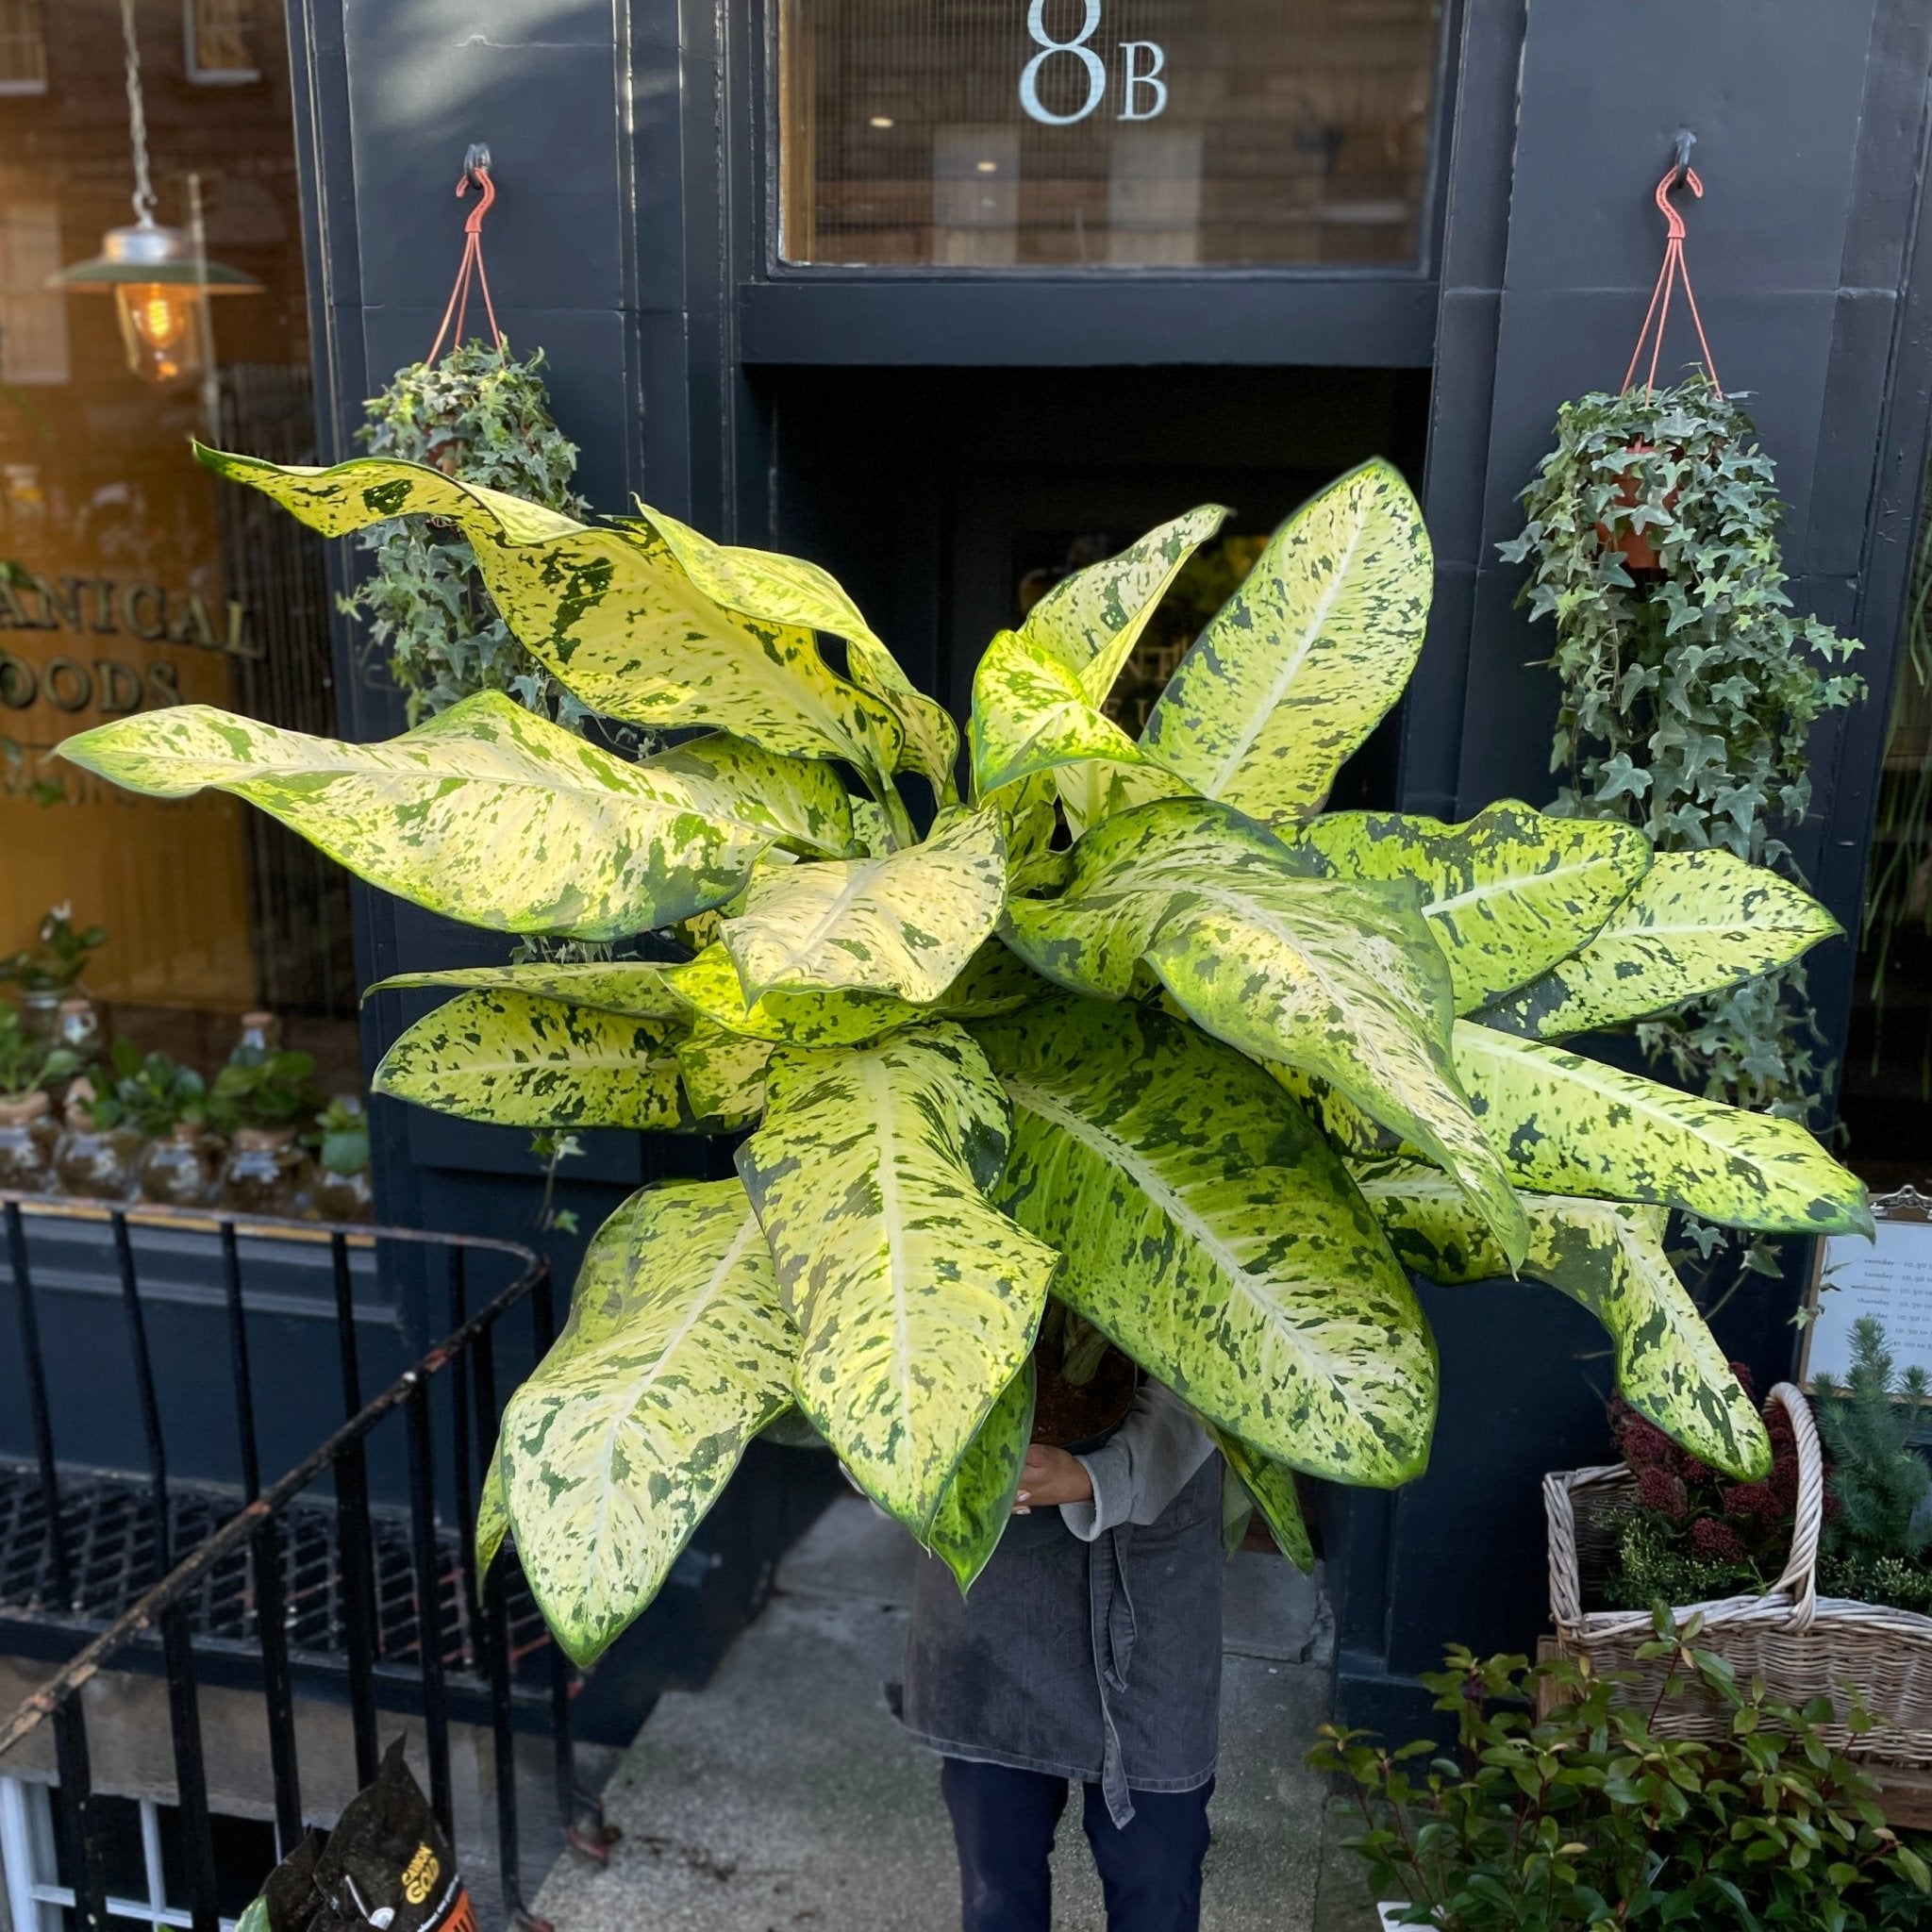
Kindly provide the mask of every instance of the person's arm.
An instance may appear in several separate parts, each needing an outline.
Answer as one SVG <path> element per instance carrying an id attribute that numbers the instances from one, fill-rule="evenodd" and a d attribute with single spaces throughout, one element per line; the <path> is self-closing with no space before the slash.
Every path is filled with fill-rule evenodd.
<path id="1" fill-rule="evenodd" d="M 1111 1438 L 1093 1453 L 1071 1458 L 1086 1471 L 1091 1489 L 1091 1500 L 1061 1502 L 1062 1520 L 1076 1538 L 1091 1541 L 1105 1531 L 1127 1524 L 1150 1524 L 1161 1516 L 1213 1452 L 1213 1443 L 1181 1401 L 1160 1384 L 1143 1381 L 1126 1419 Z"/>

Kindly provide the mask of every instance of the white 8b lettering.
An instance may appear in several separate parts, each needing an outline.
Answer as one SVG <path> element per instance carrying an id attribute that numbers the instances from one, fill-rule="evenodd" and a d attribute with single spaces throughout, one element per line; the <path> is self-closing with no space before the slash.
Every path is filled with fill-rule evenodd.
<path id="1" fill-rule="evenodd" d="M 1046 0 L 1030 0 L 1027 16 L 1028 35 L 1041 49 L 1027 61 L 1020 78 L 1019 92 L 1023 108 L 1032 119 L 1050 125 L 1067 125 L 1091 116 L 1106 95 L 1106 68 L 1099 55 L 1088 43 L 1101 25 L 1102 0 L 1084 0 L 1084 16 L 1079 31 L 1067 41 L 1054 40 L 1045 24 Z M 1073 112 L 1060 113 L 1048 108 L 1041 100 L 1038 85 L 1046 63 L 1059 54 L 1074 57 L 1085 70 L 1087 92 L 1085 99 Z"/>

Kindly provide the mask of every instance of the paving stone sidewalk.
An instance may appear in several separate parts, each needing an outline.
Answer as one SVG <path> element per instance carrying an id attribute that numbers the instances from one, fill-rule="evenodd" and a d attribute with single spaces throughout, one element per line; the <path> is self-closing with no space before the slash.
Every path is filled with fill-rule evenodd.
<path id="1" fill-rule="evenodd" d="M 900 1674 L 912 1554 L 905 1535 L 857 1497 L 836 1503 L 782 1565 L 774 1600 L 736 1644 L 705 1691 L 665 1695 L 605 1790 L 608 1819 L 625 1833 L 605 1871 L 567 1857 L 542 1888 L 534 1909 L 563 1932 L 957 1932 L 958 1874 L 933 1758 L 908 1742 L 886 1709 L 881 1686 Z M 1276 1557 L 1241 1555 L 1229 1574 L 1222 1770 L 1213 1807 L 1215 1840 L 1207 1868 L 1204 1932 L 1357 1932 L 1376 1923 L 1344 1860 L 1324 1858 L 1324 1789 L 1301 1764 L 1307 1742 L 1324 1714 L 1330 1634 L 1319 1592 Z M 1105 1912 L 1074 1807 L 1056 1852 L 1056 1932 L 1103 1932 Z"/>

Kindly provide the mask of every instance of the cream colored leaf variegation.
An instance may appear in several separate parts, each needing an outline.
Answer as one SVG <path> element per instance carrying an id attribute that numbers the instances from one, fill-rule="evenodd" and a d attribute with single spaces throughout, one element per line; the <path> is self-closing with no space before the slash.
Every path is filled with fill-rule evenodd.
<path id="1" fill-rule="evenodd" d="M 949 1567 L 964 1597 L 991 1559 L 1008 1523 L 1033 1427 L 1037 1390 L 1035 1368 L 1030 1357 L 982 1423 L 942 1494 L 925 1536 L 926 1547 Z"/>
<path id="2" fill-rule="evenodd" d="M 1548 1041 L 1645 1017 L 1789 965 L 1820 941 L 1841 934 L 1837 919 L 1800 888 L 1724 850 L 1659 854 L 1647 875 L 1582 949 L 1549 967 L 1542 976 L 1477 1014 L 1482 1024 Z"/>
<path id="3" fill-rule="evenodd" d="M 810 629 L 726 608 L 699 588 L 655 519 L 591 526 L 420 465 L 383 458 L 358 458 L 327 469 L 284 466 L 198 448 L 201 460 L 223 476 L 260 490 L 312 528 L 338 537 L 393 517 L 426 514 L 454 523 L 471 543 L 490 595 L 520 642 L 586 706 L 608 717 L 641 724 L 714 724 L 777 754 L 845 758 L 862 769 L 890 770 L 901 758 L 902 735 L 890 707 L 828 669 Z"/>
<path id="4" fill-rule="evenodd" d="M 1154 1010 L 1067 998 L 975 1027 L 1013 1106 L 1014 1143 L 999 1195 L 1013 1216 L 1065 1257 L 1053 1291 L 1207 1419 L 1270 1457 L 1341 1481 L 1388 1487 L 1409 1479 L 1424 1463 L 1436 1401 L 1434 1351 L 1410 1287 L 1338 1158 L 1286 1093 L 1241 1055 Z"/>
<path id="5" fill-rule="evenodd" d="M 667 1132 L 691 1124 L 680 1099 L 677 1059 L 664 1024 L 514 991 L 469 991 L 439 1008 L 401 1034 L 376 1068 L 374 1091 L 459 1117 L 504 1125 L 549 1128 L 611 1126 Z"/>
<path id="6" fill-rule="evenodd" d="M 765 1071 L 774 1048 L 770 1042 L 735 1034 L 699 1015 L 673 1045 L 690 1109 L 702 1124 L 719 1131 L 736 1131 L 753 1124 L 763 1110 Z"/>
<path id="7" fill-rule="evenodd" d="M 1456 1023 L 1456 1063 L 1485 1130 L 1519 1186 L 1538 1191 L 1673 1206 L 1722 1224 L 1758 1231 L 1814 1234 L 1871 1231 L 1864 1188 L 1798 1123 L 1694 1097 L 1606 1064 L 1465 1021 Z"/>
<path id="8" fill-rule="evenodd" d="M 724 922 L 721 941 L 735 965 L 746 998 L 755 1002 L 775 990 L 866 990 L 894 993 L 912 1003 L 934 1002 L 943 994 L 996 924 L 1005 897 L 1004 847 L 996 813 L 955 811 L 924 842 L 885 856 L 760 872 L 754 879 L 742 913 Z"/>
<path id="9" fill-rule="evenodd" d="M 692 1004 L 675 990 L 668 974 L 673 969 L 643 961 L 550 962 L 541 960 L 493 967 L 471 967 L 394 974 L 367 988 L 364 999 L 382 991 L 422 990 L 474 991 L 518 993 L 631 1018 L 677 1024 L 689 1020 Z"/>
<path id="10" fill-rule="evenodd" d="M 1423 889 L 1422 911 L 1448 961 L 1457 1010 L 1465 1013 L 1532 980 L 1575 952 L 1610 918 L 1650 867 L 1649 844 L 1636 828 L 1610 822 L 1559 818 L 1505 800 L 1460 824 L 1392 812 L 1326 813 L 1292 838 L 1298 849 L 1315 854 L 1334 876 L 1364 881 L 1417 881 Z"/>
<path id="11" fill-rule="evenodd" d="M 585 1258 L 565 1330 L 505 1410 L 497 1454 L 522 1569 L 550 1627 L 573 1660 L 587 1665 L 652 1601 L 690 1537 L 727 1482 L 748 1441 L 787 1407 L 797 1337 L 774 1290 L 770 1255 L 738 1182 L 674 1183 L 632 1196 L 599 1230 Z"/>
<path id="12" fill-rule="evenodd" d="M 1668 1209 L 1532 1193 L 1524 1200 L 1533 1237 L 1523 1273 L 1563 1292 L 1597 1319 L 1614 1343 L 1617 1385 L 1626 1401 L 1692 1454 L 1743 1481 L 1757 1480 L 1769 1472 L 1772 1452 L 1761 1418 L 1670 1263 L 1663 1245 Z M 1485 1280 L 1505 1273 L 1500 1249 L 1440 1174 L 1424 1167 L 1386 1162 L 1357 1174 L 1357 1183 L 1404 1264 L 1447 1287 Z"/>
<path id="13" fill-rule="evenodd" d="M 1004 1165 L 1009 1132 L 1006 1101 L 977 1045 L 954 1024 L 938 1024 L 861 1049 L 779 1048 L 767 1069 L 765 1123 L 738 1153 L 739 1169 L 767 1233 L 781 1289 L 805 1338 L 794 1386 L 798 1403 L 868 1494 L 916 1535 L 924 1536 L 974 1435 L 1028 1356 L 1057 1257 L 986 1200 Z"/>
<path id="14" fill-rule="evenodd" d="M 210 786 L 253 802 L 371 883 L 465 923 L 513 932 L 551 931 L 596 941 L 665 924 L 732 897 L 758 858 L 784 836 L 768 807 L 686 758 L 628 764 L 525 709 L 501 692 L 470 697 L 397 739 L 363 746 L 295 733 L 197 705 L 137 713 L 68 739 L 61 755 L 106 778 L 157 797 L 181 797 Z M 790 761 L 749 754 L 774 771 Z"/>
<path id="15" fill-rule="evenodd" d="M 1273 823 L 1302 820 L 1319 808 L 1341 767 L 1399 697 L 1420 653 L 1432 588 L 1432 553 L 1419 508 L 1398 472 L 1379 458 L 1352 471 L 1304 506 L 1280 528 L 1245 579 L 1194 643 L 1151 712 L 1141 743 L 1153 758 L 1198 791 Z"/>

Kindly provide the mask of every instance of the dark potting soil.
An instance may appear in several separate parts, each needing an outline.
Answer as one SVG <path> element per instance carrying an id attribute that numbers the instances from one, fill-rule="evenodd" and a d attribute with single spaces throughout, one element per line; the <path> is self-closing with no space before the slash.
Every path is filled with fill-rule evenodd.
<path id="1" fill-rule="evenodd" d="M 1130 1358 L 1109 1346 L 1091 1380 L 1082 1386 L 1066 1383 L 1037 1352 L 1038 1390 L 1033 1434 L 1034 1441 L 1062 1448 L 1103 1434 L 1124 1417 L 1132 1402 L 1139 1374 Z"/>

